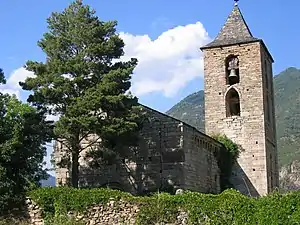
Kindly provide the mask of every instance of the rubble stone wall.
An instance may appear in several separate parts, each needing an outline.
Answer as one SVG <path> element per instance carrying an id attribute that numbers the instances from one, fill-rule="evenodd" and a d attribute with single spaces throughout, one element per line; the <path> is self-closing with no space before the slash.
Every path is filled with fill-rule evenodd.
<path id="1" fill-rule="evenodd" d="M 68 216 L 69 218 L 79 222 L 82 222 L 87 225 L 94 225 L 98 224 L 105 225 L 125 225 L 123 224 L 130 225 L 136 224 L 139 208 L 138 204 L 129 203 L 122 200 L 118 201 L 111 200 L 107 204 L 103 205 L 95 205 L 88 208 L 85 212 L 81 213 L 68 212 Z M 32 225 L 44 225 L 45 222 L 42 216 L 42 211 L 38 205 L 28 198 L 27 203 L 28 212 L 30 217 L 29 220 Z M 168 223 L 168 225 L 183 225 L 187 224 L 187 213 L 183 211 L 179 211 L 174 223 Z M 164 223 L 160 223 L 163 225 Z"/>

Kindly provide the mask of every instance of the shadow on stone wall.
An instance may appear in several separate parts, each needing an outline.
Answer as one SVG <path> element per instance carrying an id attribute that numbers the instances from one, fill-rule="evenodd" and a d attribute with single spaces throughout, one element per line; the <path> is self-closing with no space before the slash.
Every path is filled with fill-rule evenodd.
<path id="1" fill-rule="evenodd" d="M 181 188 L 184 184 L 184 152 L 180 143 L 183 134 L 179 130 L 178 125 L 180 122 L 164 115 L 150 110 L 147 115 L 147 119 L 144 120 L 142 129 L 140 133 L 139 143 L 137 148 L 132 147 L 127 149 L 125 157 L 117 160 L 115 164 L 109 165 L 103 165 L 96 169 L 85 166 L 80 168 L 80 187 L 108 187 L 125 191 L 140 195 L 158 191 L 165 191 L 173 193 L 175 188 Z"/>
<path id="2" fill-rule="evenodd" d="M 148 160 L 143 163 L 130 162 L 129 164 L 121 162 L 111 165 L 105 166 L 101 169 L 95 170 L 89 167 L 81 168 L 80 187 L 84 188 L 99 187 L 104 187 L 129 192 L 138 195 L 146 195 L 157 191 L 164 192 L 174 193 L 176 187 L 180 187 L 181 180 L 180 179 L 183 175 L 183 165 L 180 163 L 164 163 L 150 162 Z"/>
<path id="3" fill-rule="evenodd" d="M 89 188 L 94 187 L 107 187 L 133 193 L 139 195 L 147 195 L 147 194 L 159 191 L 174 193 L 176 188 L 182 187 L 184 182 L 184 164 L 184 151 L 176 146 L 171 149 L 166 148 L 165 143 L 167 143 L 161 139 L 166 139 L 159 132 L 155 132 L 150 135 L 144 136 L 141 140 L 139 146 L 139 151 L 128 151 L 129 154 L 123 159 L 116 160 L 116 163 L 109 165 L 103 165 L 97 168 L 93 168 L 88 166 L 80 166 L 80 176 L 79 183 L 80 187 L 85 187 Z M 177 140 L 173 140 L 176 145 Z"/>
<path id="4" fill-rule="evenodd" d="M 258 191 L 256 189 L 250 180 L 247 175 L 238 163 L 236 162 L 233 168 L 232 173 L 230 180 L 230 181 L 235 189 L 239 190 L 242 194 L 247 195 L 253 197 L 258 197 L 259 195 Z"/>
<path id="5" fill-rule="evenodd" d="M 80 163 L 79 186 L 83 188 L 102 187 L 107 187 L 124 191 L 140 195 L 146 195 L 154 192 L 161 191 L 173 193 L 178 189 L 186 189 L 208 193 L 219 192 L 219 182 L 217 182 L 219 170 L 216 163 L 212 159 L 213 155 L 210 151 L 215 148 L 219 148 L 220 144 L 186 124 L 184 124 L 180 121 L 151 109 L 146 109 L 147 115 L 139 134 L 139 141 L 137 147 L 130 147 L 121 153 L 126 153 L 113 160 L 114 162 L 110 164 L 100 164 L 97 159 L 97 168 L 91 166 L 93 159 L 88 157 L 88 148 L 86 151 Z M 65 177 L 67 181 L 70 175 L 60 167 L 57 171 L 61 180 Z M 62 185 L 69 182 L 61 182 Z M 102 156 L 106 154 L 98 154 Z"/>

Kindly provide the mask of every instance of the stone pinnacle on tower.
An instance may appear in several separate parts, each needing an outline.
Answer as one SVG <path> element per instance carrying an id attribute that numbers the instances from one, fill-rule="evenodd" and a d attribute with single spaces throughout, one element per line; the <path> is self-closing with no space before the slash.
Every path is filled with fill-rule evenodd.
<path id="1" fill-rule="evenodd" d="M 237 6 L 239 1 L 240 0 L 234 0 L 235 2 L 235 6 Z"/>

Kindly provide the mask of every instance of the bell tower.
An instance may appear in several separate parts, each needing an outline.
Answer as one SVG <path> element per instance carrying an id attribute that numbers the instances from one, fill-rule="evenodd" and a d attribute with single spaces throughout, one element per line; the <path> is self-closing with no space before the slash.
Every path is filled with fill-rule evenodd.
<path id="1" fill-rule="evenodd" d="M 215 133 L 224 134 L 233 141 L 241 145 L 243 149 L 233 170 L 231 182 L 241 193 L 252 196 L 259 196 L 264 195 L 270 192 L 279 185 L 277 147 L 275 121 L 274 106 L 274 99 L 272 67 L 273 59 L 263 41 L 263 40 L 253 37 L 245 21 L 236 1 L 234 7 L 225 24 L 217 36 L 212 42 L 201 48 L 204 54 L 205 122 L 205 130 L 207 134 L 213 134 Z"/>

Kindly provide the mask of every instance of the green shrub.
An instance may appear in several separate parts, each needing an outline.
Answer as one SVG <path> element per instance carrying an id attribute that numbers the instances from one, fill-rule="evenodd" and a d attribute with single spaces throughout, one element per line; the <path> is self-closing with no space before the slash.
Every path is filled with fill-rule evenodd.
<path id="1" fill-rule="evenodd" d="M 112 199 L 116 201 L 122 200 L 139 205 L 139 212 L 137 216 L 137 224 L 144 225 L 170 223 L 175 222 L 181 209 L 188 214 L 188 224 L 221 225 L 276 225 L 300 225 L 300 191 L 283 194 L 278 192 L 274 192 L 267 196 L 259 198 L 252 198 L 242 195 L 238 191 L 231 189 L 226 190 L 220 194 L 216 195 L 193 192 L 186 192 L 181 195 L 172 195 L 164 193 L 155 194 L 149 197 L 135 197 L 129 194 L 114 190 L 104 189 L 77 189 L 65 187 L 58 187 L 54 188 L 42 188 L 29 192 L 29 196 L 43 209 L 43 215 L 46 220 L 46 224 L 68 224 L 80 225 L 80 222 L 71 221 L 67 216 L 67 211 L 82 212 L 88 207 L 97 204 L 105 204 Z"/>
<path id="2" fill-rule="evenodd" d="M 220 168 L 220 181 L 221 189 L 222 191 L 232 187 L 232 186 L 229 180 L 231 175 L 233 166 L 237 159 L 242 149 L 241 146 L 235 143 L 230 139 L 227 136 L 219 134 L 213 134 L 212 137 L 224 145 L 224 148 L 222 148 L 218 151 L 213 153 L 215 156 L 217 160 L 219 168 Z"/>
<path id="3" fill-rule="evenodd" d="M 78 212 L 82 212 L 89 206 L 96 204 L 104 204 L 108 202 L 111 198 L 115 199 L 113 200 L 126 199 L 132 196 L 127 193 L 121 192 L 116 190 L 102 189 L 80 189 L 65 187 L 56 187 L 54 188 L 50 187 L 46 187 L 35 190 L 28 192 L 29 196 L 41 207 L 43 215 L 50 218 L 54 216 L 63 215 L 70 211 Z"/>
<path id="4" fill-rule="evenodd" d="M 257 203 L 257 217 L 260 224 L 276 225 L 280 224 L 289 225 L 293 225 L 300 224 L 300 192 L 299 191 L 295 192 L 288 193 L 283 195 L 278 192 L 275 192 L 265 197 L 260 199 Z"/>
<path id="5" fill-rule="evenodd" d="M 0 225 L 29 225 L 31 224 L 27 221 L 19 219 L 15 219 L 11 218 L 11 219 L 4 218 L 0 218 Z"/>
<path id="6" fill-rule="evenodd" d="M 85 223 L 76 221 L 73 219 L 71 219 L 64 216 L 62 216 L 55 218 L 56 217 L 49 218 L 45 223 L 45 225 L 85 225 L 83 224 Z M 30 222 L 23 219 L 16 219 L 12 218 L 8 219 L 3 218 L 1 219 L 0 217 L 0 225 L 31 225 L 31 223 Z"/>
<path id="7" fill-rule="evenodd" d="M 162 194 L 157 194 L 151 197 L 144 197 L 139 199 L 144 203 L 142 206 L 137 219 L 137 223 L 141 225 L 156 224 L 168 223 L 173 222 L 176 220 L 176 216 L 178 212 L 178 206 L 180 206 L 181 205 L 180 198 L 174 198 L 174 196 L 166 193 L 160 193 Z"/>

